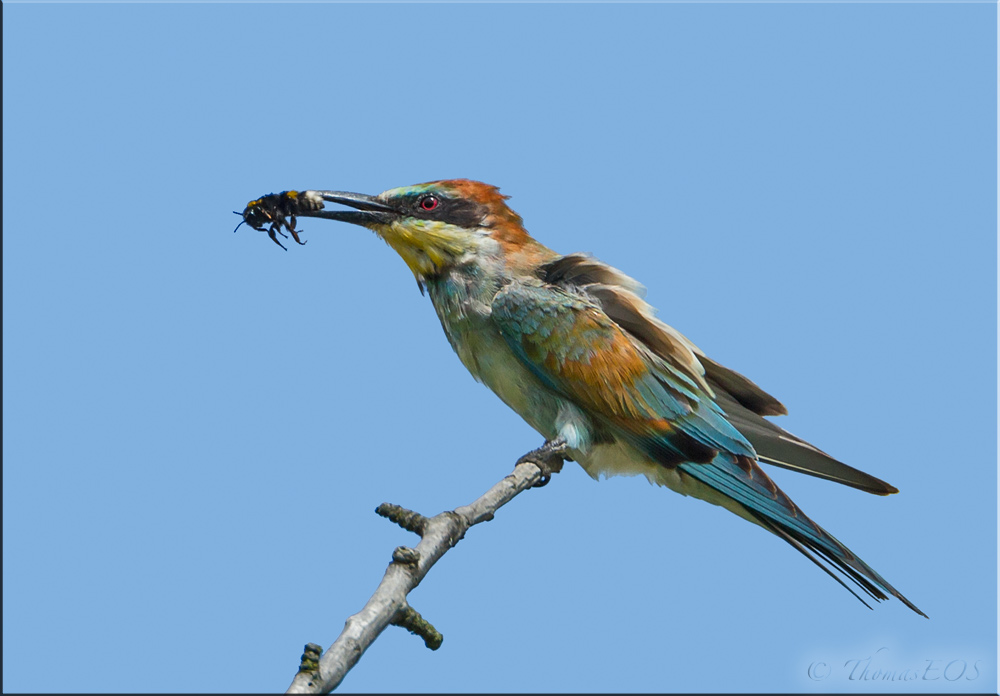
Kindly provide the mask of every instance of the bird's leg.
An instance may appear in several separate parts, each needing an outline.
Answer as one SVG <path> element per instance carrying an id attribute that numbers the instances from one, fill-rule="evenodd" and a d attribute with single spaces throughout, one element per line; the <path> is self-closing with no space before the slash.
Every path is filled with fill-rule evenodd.
<path id="1" fill-rule="evenodd" d="M 552 474 L 561 472 L 564 462 L 569 458 L 564 455 L 568 443 L 562 438 L 558 438 L 554 440 L 547 441 L 540 447 L 527 453 L 518 459 L 516 465 L 529 462 L 534 464 L 542 470 L 542 478 L 532 487 L 541 487 L 546 485 L 551 479 Z"/>

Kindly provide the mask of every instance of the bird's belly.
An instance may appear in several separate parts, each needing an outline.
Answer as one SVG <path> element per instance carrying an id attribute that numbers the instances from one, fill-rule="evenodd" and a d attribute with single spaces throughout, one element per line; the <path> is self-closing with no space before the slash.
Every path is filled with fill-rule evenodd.
<path id="1" fill-rule="evenodd" d="M 558 432 L 557 423 L 560 411 L 566 401 L 547 388 L 524 365 L 496 330 L 488 326 L 483 326 L 476 329 L 469 327 L 451 334 L 456 351 L 460 359 L 473 376 L 489 388 L 506 404 L 548 440 L 555 438 Z"/>
<path id="2" fill-rule="evenodd" d="M 650 483 L 668 488 L 682 495 L 689 496 L 720 506 L 755 524 L 760 524 L 759 520 L 748 513 L 744 506 L 685 473 L 681 469 L 660 464 L 625 442 L 617 440 L 609 443 L 598 444 L 580 456 L 577 460 L 588 474 L 596 480 L 600 477 L 644 475 Z"/>
<path id="3" fill-rule="evenodd" d="M 627 443 L 602 430 L 598 438 L 596 424 L 577 407 L 545 386 L 522 362 L 495 328 L 487 321 L 479 322 L 466 320 L 460 323 L 443 322 L 459 358 L 476 379 L 488 387 L 548 441 L 561 436 L 569 441 L 569 454 L 592 478 L 642 475 L 653 484 L 666 487 L 678 493 L 721 506 L 750 521 L 759 524 L 741 505 L 676 468 L 662 465 Z"/>

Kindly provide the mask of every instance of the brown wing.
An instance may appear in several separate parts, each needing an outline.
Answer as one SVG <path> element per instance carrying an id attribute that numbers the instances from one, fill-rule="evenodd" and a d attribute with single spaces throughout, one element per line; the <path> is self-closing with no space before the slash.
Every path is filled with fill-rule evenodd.
<path id="1" fill-rule="evenodd" d="M 884 495 L 898 492 L 896 487 L 839 461 L 807 442 L 789 433 L 762 416 L 786 415 L 787 411 L 780 402 L 746 377 L 714 362 L 684 336 L 655 317 L 655 309 L 643 300 L 644 287 L 629 276 L 587 254 L 576 253 L 560 257 L 542 266 L 539 275 L 544 282 L 581 292 L 596 301 L 610 319 L 677 370 L 685 374 L 715 399 L 733 426 L 751 442 L 761 461 L 833 481 L 875 494 Z"/>

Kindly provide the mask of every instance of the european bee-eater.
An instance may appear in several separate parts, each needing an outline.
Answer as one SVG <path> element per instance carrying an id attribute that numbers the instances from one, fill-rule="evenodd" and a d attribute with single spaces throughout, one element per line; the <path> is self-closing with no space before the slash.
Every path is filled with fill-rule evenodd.
<path id="1" fill-rule="evenodd" d="M 375 196 L 333 191 L 289 192 L 299 215 L 344 221 L 370 228 L 401 256 L 433 303 L 449 341 L 465 367 L 545 438 L 548 446 L 561 448 L 592 477 L 642 474 L 652 482 L 723 507 L 781 537 L 847 587 L 832 570 L 837 570 L 878 601 L 893 595 L 918 614 L 925 615 L 874 570 L 803 513 L 760 468 L 759 461 L 821 477 L 882 496 L 898 492 L 892 485 L 840 462 L 763 418 L 787 413 L 784 406 L 749 379 L 712 361 L 684 336 L 655 317 L 653 308 L 643 300 L 644 288 L 632 278 L 586 254 L 559 255 L 532 238 L 495 186 L 458 178 L 392 189 Z M 346 205 L 354 210 L 320 210 L 323 201 Z"/>

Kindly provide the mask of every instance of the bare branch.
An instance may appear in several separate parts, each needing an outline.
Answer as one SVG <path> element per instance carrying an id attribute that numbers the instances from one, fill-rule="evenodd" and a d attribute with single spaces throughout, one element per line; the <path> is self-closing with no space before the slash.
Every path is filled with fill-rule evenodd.
<path id="1" fill-rule="evenodd" d="M 342 633 L 324 654 L 317 659 L 318 646 L 308 643 L 299 670 L 286 693 L 327 693 L 336 688 L 365 651 L 388 625 L 400 625 L 423 639 L 429 649 L 439 648 L 444 637 L 407 603 L 407 596 L 423 579 L 435 563 L 464 537 L 469 528 L 481 522 L 492 520 L 496 511 L 526 489 L 547 483 L 552 473 L 560 471 L 563 461 L 563 446 L 548 444 L 520 458 L 513 472 L 472 503 L 428 518 L 402 507 L 385 503 L 379 506 L 377 513 L 420 535 L 422 539 L 415 548 L 399 547 L 393 552 L 393 559 L 377 589 L 362 610 L 348 619 Z"/>
<path id="2" fill-rule="evenodd" d="M 415 610 L 410 607 L 406 607 L 399 618 L 393 622 L 393 624 L 405 628 L 414 634 L 419 636 L 424 639 L 425 645 L 431 650 L 437 650 L 441 645 L 443 641 L 443 636 Z"/>

